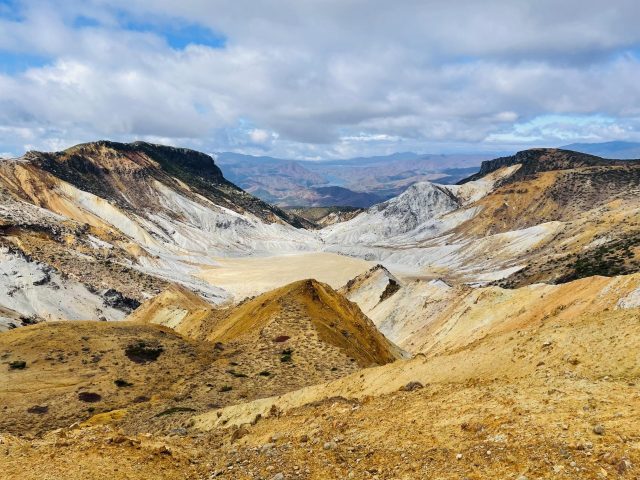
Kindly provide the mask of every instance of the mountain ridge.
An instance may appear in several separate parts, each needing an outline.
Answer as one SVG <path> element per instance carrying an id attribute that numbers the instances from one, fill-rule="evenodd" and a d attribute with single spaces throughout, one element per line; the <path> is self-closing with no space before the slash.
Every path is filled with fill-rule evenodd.
<path id="1" fill-rule="evenodd" d="M 225 179 L 220 169 L 209 155 L 189 149 L 153 144 L 146 142 L 121 143 L 101 140 L 77 145 L 61 152 L 47 153 L 31 151 L 23 157 L 56 176 L 78 187 L 89 191 L 101 197 L 110 199 L 122 206 L 127 206 L 127 201 L 121 197 L 119 189 L 108 181 L 109 176 L 131 174 L 134 179 L 148 176 L 174 187 L 178 187 L 172 179 L 181 180 L 200 194 L 224 206 L 240 213 L 245 209 L 270 222 L 278 220 L 287 222 L 296 227 L 309 226 L 304 221 L 249 195 L 232 183 Z"/>
<path id="2" fill-rule="evenodd" d="M 479 179 L 503 167 L 522 164 L 517 176 L 510 177 L 509 182 L 521 179 L 528 175 L 542 172 L 585 167 L 606 166 L 620 166 L 629 162 L 624 160 L 611 160 L 584 153 L 554 148 L 536 148 L 518 152 L 514 155 L 495 159 L 482 162 L 479 172 L 462 180 L 458 184 L 462 184 Z M 632 163 L 640 164 L 640 160 L 637 161 Z"/>

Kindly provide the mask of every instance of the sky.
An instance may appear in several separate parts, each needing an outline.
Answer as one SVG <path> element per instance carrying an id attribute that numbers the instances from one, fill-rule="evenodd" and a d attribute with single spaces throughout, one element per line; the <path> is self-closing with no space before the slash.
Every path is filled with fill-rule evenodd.
<path id="1" fill-rule="evenodd" d="M 636 0 L 445 0 L 180 0 L 0 0 L 0 156 L 20 155 L 27 150 L 59 150 L 78 143 L 102 139 L 122 141 L 142 140 L 189 147 L 209 152 L 226 151 L 304 159 L 340 158 L 410 151 L 438 153 L 508 151 L 531 147 L 617 140 L 640 141 L 640 3 Z"/>

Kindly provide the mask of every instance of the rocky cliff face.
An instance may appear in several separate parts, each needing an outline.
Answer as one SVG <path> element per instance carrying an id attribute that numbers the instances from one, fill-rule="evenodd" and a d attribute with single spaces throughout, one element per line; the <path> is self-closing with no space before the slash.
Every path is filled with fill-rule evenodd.
<path id="1" fill-rule="evenodd" d="M 77 145 L 60 153 L 27 152 L 25 159 L 59 178 L 83 190 L 110 201 L 124 208 L 134 208 L 148 205 L 149 197 L 145 183 L 155 180 L 177 191 L 185 191 L 184 184 L 193 192 L 203 196 L 218 205 L 242 214 L 248 212 L 268 223 L 287 223 L 297 228 L 310 226 L 305 220 L 287 213 L 252 196 L 225 179 L 212 157 L 203 153 L 188 149 L 138 142 L 128 144 L 104 141 Z"/>
<path id="2" fill-rule="evenodd" d="M 0 162 L 0 246 L 21 255 L 16 261 L 35 262 L 33 268 L 48 268 L 63 278 L 60 288 L 68 286 L 78 292 L 78 301 L 96 306 L 90 315 L 84 310 L 53 308 L 50 302 L 36 301 L 34 297 L 53 298 L 51 289 L 41 285 L 29 286 L 31 301 L 4 303 L 11 315 L 5 313 L 5 325 L 12 325 L 24 315 L 40 318 L 118 318 L 132 310 L 124 307 L 116 316 L 112 307 L 114 295 L 122 296 L 121 306 L 134 305 L 158 293 L 172 282 L 177 282 L 213 301 L 224 301 L 226 293 L 197 277 L 201 267 L 215 265 L 214 257 L 232 255 L 239 256 L 258 253 L 297 251 L 314 245 L 313 235 L 298 227 L 312 225 L 308 221 L 269 205 L 246 193 L 225 179 L 211 157 L 196 151 L 142 143 L 93 142 L 55 153 L 29 152 L 22 158 Z"/>
<path id="3" fill-rule="evenodd" d="M 640 161 L 610 160 L 587 154 L 568 150 L 544 148 L 521 151 L 512 156 L 498 158 L 493 160 L 483 161 L 479 172 L 457 183 L 462 184 L 479 179 L 501 168 L 518 164 L 522 166 L 515 175 L 509 177 L 508 181 L 512 182 L 523 179 L 527 176 L 540 172 L 602 166 L 606 167 L 615 166 L 622 166 L 630 164 L 640 164 Z"/>
<path id="4" fill-rule="evenodd" d="M 323 238 L 331 250 L 374 260 L 421 277 L 446 279 L 452 282 L 499 282 L 504 286 L 520 286 L 537 281 L 557 283 L 591 274 L 613 275 L 638 271 L 640 264 L 638 254 L 640 191 L 640 161 L 611 161 L 589 155 L 557 149 L 534 149 L 484 163 L 481 173 L 456 186 L 437 186 L 427 183 L 419 184 L 398 197 L 372 208 L 348 221 L 322 230 Z"/>
<path id="5" fill-rule="evenodd" d="M 344 245 L 355 244 L 373 244 L 386 241 L 398 236 L 412 231 L 427 223 L 435 220 L 444 214 L 458 208 L 460 203 L 456 196 L 445 187 L 427 182 L 421 182 L 413 185 L 400 195 L 386 202 L 374 206 L 347 222 L 335 225 L 323 231 L 325 241 Z"/>

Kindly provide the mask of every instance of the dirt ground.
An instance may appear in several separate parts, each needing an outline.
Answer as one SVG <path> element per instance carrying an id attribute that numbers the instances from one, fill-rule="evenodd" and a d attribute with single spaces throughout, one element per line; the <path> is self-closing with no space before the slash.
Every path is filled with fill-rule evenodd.
<path id="1" fill-rule="evenodd" d="M 208 282 L 232 293 L 238 300 L 248 296 L 254 296 L 264 292 L 299 280 L 312 278 L 329 285 L 334 288 L 339 288 L 352 278 L 365 272 L 374 265 L 370 262 L 346 256 L 323 252 L 286 255 L 274 257 L 261 257 L 226 259 L 215 259 L 222 266 L 216 267 L 208 267 L 201 272 L 199 276 Z"/>

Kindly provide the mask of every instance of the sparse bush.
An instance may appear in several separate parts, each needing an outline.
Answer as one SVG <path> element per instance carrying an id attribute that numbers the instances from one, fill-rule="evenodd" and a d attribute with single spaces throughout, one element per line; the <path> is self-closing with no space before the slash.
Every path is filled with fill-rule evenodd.
<path id="1" fill-rule="evenodd" d="M 290 362 L 292 361 L 292 357 L 293 349 L 289 348 L 285 348 L 287 349 L 282 350 L 280 359 L 282 363 Z"/>
<path id="2" fill-rule="evenodd" d="M 164 349 L 161 345 L 148 345 L 143 341 L 137 341 L 139 342 L 129 345 L 125 350 L 126 356 L 132 361 L 139 364 L 149 363 L 157 360 L 159 356 L 163 353 Z"/>
<path id="3" fill-rule="evenodd" d="M 93 403 L 101 401 L 102 399 L 101 395 L 97 393 L 91 392 L 80 392 L 78 395 L 78 399 L 81 401 L 88 403 Z"/>
<path id="4" fill-rule="evenodd" d="M 20 360 L 16 360 L 9 363 L 9 369 L 12 370 L 21 370 L 26 368 L 26 361 Z"/>
<path id="5" fill-rule="evenodd" d="M 27 409 L 27 412 L 33 414 L 40 414 L 40 415 L 48 413 L 49 407 L 45 405 L 45 406 L 36 405 Z"/>

